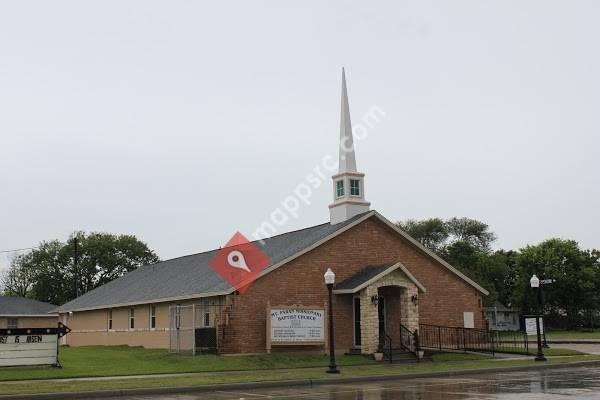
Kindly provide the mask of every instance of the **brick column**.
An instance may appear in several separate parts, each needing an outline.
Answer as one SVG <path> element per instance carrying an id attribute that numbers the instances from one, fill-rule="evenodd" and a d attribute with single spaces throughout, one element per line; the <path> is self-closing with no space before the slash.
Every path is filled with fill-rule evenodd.
<path id="1" fill-rule="evenodd" d="M 361 324 L 361 352 L 364 354 L 371 354 L 376 352 L 379 340 L 379 325 L 377 305 L 373 304 L 371 298 L 377 294 L 378 286 L 372 285 L 360 291 L 360 302 Z"/>

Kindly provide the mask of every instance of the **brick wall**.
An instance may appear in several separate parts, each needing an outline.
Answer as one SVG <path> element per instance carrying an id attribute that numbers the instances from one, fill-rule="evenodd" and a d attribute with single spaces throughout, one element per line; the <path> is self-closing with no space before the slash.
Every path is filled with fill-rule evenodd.
<path id="1" fill-rule="evenodd" d="M 273 305 L 284 305 L 301 304 L 307 306 L 323 306 L 326 301 L 327 292 L 323 282 L 323 275 L 329 266 L 336 274 L 336 281 L 341 282 L 366 266 L 387 263 L 402 262 L 416 279 L 424 285 L 428 292 L 419 296 L 420 322 L 450 326 L 463 326 L 463 311 L 474 311 L 476 327 L 484 328 L 480 294 L 471 286 L 411 244 L 376 218 L 372 217 L 324 244 L 254 282 L 243 295 L 234 298 L 229 322 L 223 339 L 222 350 L 227 353 L 251 353 L 264 351 L 266 342 L 266 308 L 269 301 Z M 338 351 L 347 351 L 353 344 L 352 295 L 334 295 L 334 304 L 336 344 Z"/>
<path id="2" fill-rule="evenodd" d="M 485 328 L 479 294 L 475 289 L 404 239 L 376 218 L 372 217 L 317 248 L 309 252 L 253 283 L 242 296 L 229 296 L 227 300 L 230 305 L 229 325 L 220 332 L 221 350 L 225 353 L 251 353 L 264 352 L 266 345 L 266 310 L 268 301 L 273 306 L 299 304 L 307 306 L 325 307 L 327 292 L 323 280 L 323 274 L 329 266 L 336 274 L 336 281 L 341 282 L 366 266 L 401 261 L 416 279 L 424 285 L 428 293 L 419 293 L 419 306 L 420 322 L 451 326 L 463 326 L 463 311 L 474 311 L 476 327 Z M 136 325 L 134 330 L 128 330 L 128 307 L 113 308 L 113 331 L 107 329 L 107 310 L 76 312 L 72 315 L 67 315 L 65 322 L 73 331 L 65 339 L 69 345 L 127 345 L 160 348 L 168 348 L 169 306 L 176 303 L 157 303 L 157 326 L 155 331 L 149 330 L 148 315 L 149 305 L 135 306 Z M 354 336 L 352 294 L 344 295 L 334 295 L 336 349 L 342 352 L 352 348 Z M 388 303 L 388 326 L 391 334 L 395 335 L 401 314 L 392 290 L 385 296 Z M 178 302 L 183 305 L 201 302 L 197 299 Z"/>

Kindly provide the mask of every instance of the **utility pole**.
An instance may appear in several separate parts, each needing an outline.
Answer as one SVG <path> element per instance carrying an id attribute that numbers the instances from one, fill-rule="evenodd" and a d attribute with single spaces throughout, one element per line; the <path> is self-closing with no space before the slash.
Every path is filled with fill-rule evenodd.
<path id="1" fill-rule="evenodd" d="M 78 249 L 77 234 L 76 234 L 73 239 L 74 245 L 74 287 L 75 297 L 78 297 Z"/>

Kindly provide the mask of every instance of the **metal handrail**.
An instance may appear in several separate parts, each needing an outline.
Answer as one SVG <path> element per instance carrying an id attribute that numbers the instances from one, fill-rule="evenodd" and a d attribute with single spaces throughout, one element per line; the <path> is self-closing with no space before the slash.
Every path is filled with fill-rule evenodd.
<path id="1" fill-rule="evenodd" d="M 383 350 L 385 356 L 385 350 L 387 346 L 389 362 L 392 363 L 393 361 L 393 351 L 392 340 L 391 336 L 386 333 L 385 334 L 385 342 Z"/>
<path id="2" fill-rule="evenodd" d="M 412 332 L 406 327 L 404 325 L 400 324 L 400 346 L 404 349 L 410 352 L 415 352 L 414 333 Z"/>
<path id="3" fill-rule="evenodd" d="M 457 351 L 471 351 L 492 353 L 501 352 L 523 354 L 528 354 L 529 350 L 526 338 L 521 332 L 499 332 L 490 330 L 475 328 L 452 327 L 427 324 L 420 324 L 419 330 L 421 342 L 421 347 L 430 348 L 440 351 L 446 350 Z"/>

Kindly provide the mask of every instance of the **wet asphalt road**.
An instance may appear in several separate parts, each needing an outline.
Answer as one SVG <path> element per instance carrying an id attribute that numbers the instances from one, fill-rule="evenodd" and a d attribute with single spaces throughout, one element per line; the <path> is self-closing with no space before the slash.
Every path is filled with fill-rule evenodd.
<path id="1" fill-rule="evenodd" d="M 600 399 L 600 367 L 592 368 L 571 368 L 542 371 L 519 372 L 490 375 L 465 375 L 458 377 L 418 379 L 356 384 L 327 385 L 310 387 L 275 388 L 244 391 L 223 391 L 198 394 L 120 397 L 119 399 L 136 400 L 193 400 L 197 399 L 216 400 L 247 400 L 258 399 L 315 400 L 319 399 L 342 400 L 445 400 L 468 399 L 501 399 L 505 400 L 536 399 Z"/>

